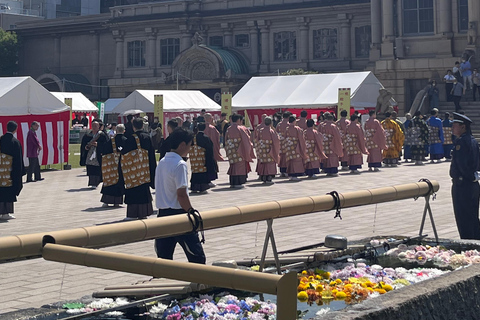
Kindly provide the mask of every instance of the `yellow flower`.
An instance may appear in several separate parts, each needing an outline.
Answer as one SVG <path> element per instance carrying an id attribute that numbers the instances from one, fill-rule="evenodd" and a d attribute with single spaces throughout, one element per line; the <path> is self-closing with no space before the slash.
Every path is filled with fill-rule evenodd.
<path id="1" fill-rule="evenodd" d="M 385 294 L 386 292 L 386 290 L 377 288 L 378 289 L 374 289 L 374 291 L 379 292 L 381 294 Z"/>
<path id="2" fill-rule="evenodd" d="M 323 286 L 320 284 L 317 285 L 315 290 L 318 292 L 322 292 L 323 290 Z"/>
<path id="3" fill-rule="evenodd" d="M 309 276 L 308 279 L 309 281 L 313 281 L 316 279 L 312 276 Z"/>
<path id="4" fill-rule="evenodd" d="M 341 284 L 342 282 L 342 280 L 341 279 L 337 279 L 334 281 L 338 284 Z"/>
<path id="5" fill-rule="evenodd" d="M 346 288 L 351 288 L 352 286 L 352 284 L 347 284 L 343 287 Z"/>
<path id="6" fill-rule="evenodd" d="M 336 298 L 339 299 L 344 299 L 348 296 L 347 295 L 345 292 L 341 291 L 336 293 Z"/>
<path id="7" fill-rule="evenodd" d="M 365 288 L 371 293 L 375 292 L 374 291 L 373 288 L 369 287 Z"/>
<path id="8" fill-rule="evenodd" d="M 337 289 L 333 289 L 332 292 L 332 294 L 334 294 L 338 293 L 338 290 Z"/>
<path id="9" fill-rule="evenodd" d="M 388 292 L 389 291 L 393 290 L 393 287 L 391 285 L 387 284 L 386 284 L 382 286 L 383 289 Z"/>
<path id="10" fill-rule="evenodd" d="M 335 286 L 337 283 L 334 281 L 332 281 L 328 284 L 331 286 Z"/>
<path id="11" fill-rule="evenodd" d="M 297 289 L 299 292 L 307 290 L 309 288 L 308 284 L 300 283 L 297 288 Z"/>
<path id="12" fill-rule="evenodd" d="M 304 291 L 302 291 L 297 294 L 297 299 L 302 302 L 306 302 L 308 299 L 308 294 Z"/>
<path id="13" fill-rule="evenodd" d="M 322 274 L 322 277 L 325 279 L 330 279 L 331 274 L 329 273 L 331 272 L 326 272 Z"/>
<path id="14" fill-rule="evenodd" d="M 303 275 L 307 275 L 309 273 L 305 270 L 304 270 L 300 273 Z"/>
<path id="15" fill-rule="evenodd" d="M 315 278 L 316 280 L 320 280 L 323 278 L 319 275 L 316 275 Z"/>

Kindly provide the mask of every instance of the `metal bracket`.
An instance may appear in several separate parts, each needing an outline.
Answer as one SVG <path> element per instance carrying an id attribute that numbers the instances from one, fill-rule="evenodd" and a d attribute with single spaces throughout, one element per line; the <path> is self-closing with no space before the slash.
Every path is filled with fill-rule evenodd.
<path id="1" fill-rule="evenodd" d="M 272 224 L 273 226 L 273 219 L 268 219 L 266 220 L 267 224 L 267 228 L 261 259 L 259 271 L 263 272 L 265 261 L 267 251 L 269 242 L 271 242 L 272 249 L 274 256 L 277 272 L 277 274 L 281 274 L 280 262 L 279 261 L 278 253 L 274 237 L 273 229 Z"/>
<path id="2" fill-rule="evenodd" d="M 436 242 L 438 243 L 438 236 L 434 220 L 432 212 L 430 205 L 430 198 L 431 194 L 427 194 L 429 195 L 425 196 L 425 205 L 423 213 L 422 221 L 420 226 L 419 235 L 420 236 L 422 236 L 422 234 L 425 223 L 427 211 L 428 211 L 430 220 L 432 225 L 433 230 L 435 237 Z"/>

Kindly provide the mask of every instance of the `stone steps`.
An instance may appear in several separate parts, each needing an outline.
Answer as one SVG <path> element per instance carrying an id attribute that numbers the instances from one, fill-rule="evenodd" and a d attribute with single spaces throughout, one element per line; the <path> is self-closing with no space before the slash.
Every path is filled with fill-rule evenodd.
<path id="1" fill-rule="evenodd" d="M 471 126 L 473 136 L 480 142 L 480 101 L 461 101 L 461 105 L 463 110 L 465 111 L 465 115 L 469 117 L 473 121 L 472 128 Z M 441 102 L 439 105 L 440 116 L 442 119 L 445 112 L 449 112 L 451 113 L 455 110 L 453 102 Z"/>

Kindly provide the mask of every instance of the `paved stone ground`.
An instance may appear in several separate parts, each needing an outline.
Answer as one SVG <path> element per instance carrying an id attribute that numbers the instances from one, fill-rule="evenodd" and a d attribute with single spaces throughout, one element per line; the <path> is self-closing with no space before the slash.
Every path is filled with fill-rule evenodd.
<path id="1" fill-rule="evenodd" d="M 440 238 L 459 238 L 453 214 L 450 192 L 451 183 L 448 175 L 449 163 L 429 164 L 422 166 L 404 164 L 396 168 L 384 168 L 380 173 L 364 172 L 358 176 L 342 173 L 336 178 L 320 177 L 314 180 L 304 179 L 300 182 L 290 182 L 285 179 L 276 179 L 276 185 L 264 186 L 255 179 L 257 175 L 251 174 L 246 188 L 239 190 L 228 189 L 227 162 L 220 163 L 220 178 L 217 182 L 218 186 L 205 195 L 197 195 L 190 197 L 194 207 L 201 211 L 239 205 L 325 194 L 331 191 L 345 192 L 415 182 L 422 178 L 439 181 L 440 187 L 436 200 L 431 203 Z M 26 184 L 15 206 L 16 220 L 0 223 L 0 236 L 15 235 L 74 228 L 118 221 L 125 217 L 126 207 L 101 209 L 100 189 L 94 190 L 87 188 L 87 176 L 83 169 L 43 172 L 44 181 Z M 1 264 L 0 283 L 1 293 L 0 314 L 68 299 L 76 299 L 108 286 L 130 284 L 149 277 L 45 261 L 41 258 Z M 274 220 L 274 228 L 278 249 L 283 250 L 300 246 L 321 242 L 327 234 L 341 234 L 353 240 L 376 235 L 417 235 L 425 202 L 421 199 L 417 201 L 410 199 L 342 210 L 343 220 L 333 219 L 334 211 L 324 212 Z M 219 260 L 253 258 L 261 255 L 266 223 L 260 222 L 207 231 L 205 249 L 208 263 Z M 108 248 L 103 250 L 146 256 L 154 256 L 153 240 Z M 175 260 L 186 261 L 182 250 L 178 245 L 175 256 Z M 431 225 L 427 218 L 425 233 L 433 236 Z"/>

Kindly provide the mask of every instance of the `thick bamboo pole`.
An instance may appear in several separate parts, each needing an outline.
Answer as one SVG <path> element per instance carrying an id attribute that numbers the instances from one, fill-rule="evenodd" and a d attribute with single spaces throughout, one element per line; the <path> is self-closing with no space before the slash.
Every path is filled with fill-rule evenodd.
<path id="1" fill-rule="evenodd" d="M 0 261 L 28 257 L 37 257 L 41 255 L 43 237 L 49 238 L 54 243 L 81 247 L 98 248 L 188 233 L 192 231 L 192 226 L 186 214 L 150 219 L 74 229 L 6 237 L 0 238 Z M 316 212 L 333 210 L 335 203 L 332 195 L 322 195 L 279 201 L 275 201 L 252 205 L 233 207 L 202 212 L 203 223 L 206 230 L 265 220 L 292 216 Z M 409 184 L 366 190 L 350 192 L 339 195 L 342 208 L 346 208 L 358 206 L 425 196 L 429 194 L 430 190 L 427 182 L 418 182 Z M 439 188 L 438 181 L 431 181 L 435 193 Z"/>
<path id="2" fill-rule="evenodd" d="M 132 255 L 95 250 L 47 243 L 42 250 L 43 258 L 47 260 L 118 271 L 150 276 L 158 278 L 163 277 L 176 280 L 200 283 L 223 288 L 273 294 L 277 295 L 277 320 L 291 320 L 296 318 L 296 296 L 297 278 L 296 273 L 289 273 L 282 275 L 276 275 L 243 270 L 174 261 L 156 258 L 140 257 Z"/>

